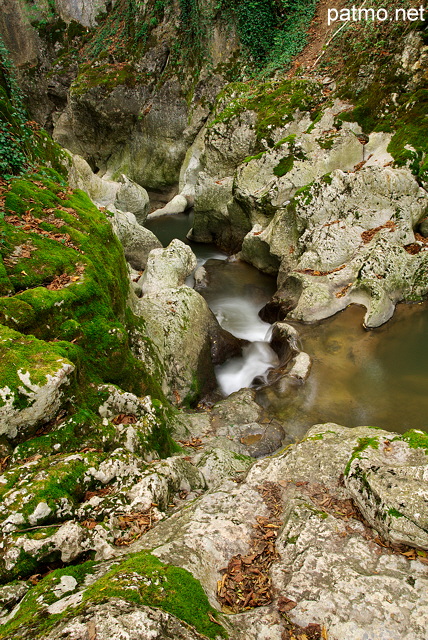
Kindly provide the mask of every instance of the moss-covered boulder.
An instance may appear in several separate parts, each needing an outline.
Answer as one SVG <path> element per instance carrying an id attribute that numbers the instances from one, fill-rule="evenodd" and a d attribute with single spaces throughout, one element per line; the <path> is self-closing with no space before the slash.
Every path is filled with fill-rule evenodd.
<path id="1" fill-rule="evenodd" d="M 158 640 L 196 640 L 200 638 L 220 639 L 229 636 L 221 624 L 221 618 L 210 604 L 200 584 L 188 571 L 162 562 L 148 552 L 132 553 L 127 558 L 103 563 L 88 562 L 64 569 L 57 569 L 44 578 L 25 595 L 20 593 L 21 600 L 9 620 L 0 629 L 0 638 L 14 637 L 18 640 L 64 638 L 72 637 L 78 640 L 87 638 L 88 628 L 93 628 L 101 640 L 125 635 L 131 640 L 141 638 L 141 630 Z"/>
<path id="2" fill-rule="evenodd" d="M 55 345 L 49 345 L 31 336 L 27 337 L 7 327 L 0 325 L 0 357 L 1 361 L 0 378 L 0 433 L 12 440 L 30 435 L 36 431 L 38 427 L 52 419 L 66 400 L 67 396 L 65 392 L 70 385 L 75 367 L 65 356 L 67 351 Z"/>
<path id="3" fill-rule="evenodd" d="M 428 488 L 426 479 L 428 474 L 428 434 L 412 430 L 401 436 L 388 437 L 384 435 L 370 439 L 361 439 L 346 468 L 345 485 L 364 516 L 385 538 L 395 544 L 406 544 L 423 549 L 428 549 Z"/>

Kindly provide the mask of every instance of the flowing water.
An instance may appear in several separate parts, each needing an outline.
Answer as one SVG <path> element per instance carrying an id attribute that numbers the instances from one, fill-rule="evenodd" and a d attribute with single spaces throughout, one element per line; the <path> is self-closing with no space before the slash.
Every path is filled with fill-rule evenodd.
<path id="1" fill-rule="evenodd" d="M 311 355 L 313 364 L 308 380 L 303 384 L 288 382 L 280 392 L 266 385 L 258 390 L 257 400 L 282 420 L 290 434 L 300 438 L 310 426 L 319 422 L 336 422 L 347 426 L 370 425 L 393 431 L 403 432 L 411 428 L 428 429 L 428 302 L 420 305 L 398 305 L 395 315 L 385 326 L 368 332 L 362 328 L 363 308 L 352 306 L 341 313 L 316 325 L 294 324 L 301 335 L 302 349 Z M 191 247 L 198 259 L 198 265 L 204 264 L 208 274 L 208 287 L 201 291 L 222 326 L 235 335 L 249 340 L 251 344 L 245 347 L 241 358 L 233 358 L 216 369 L 219 386 L 225 396 L 255 381 L 262 383 L 268 370 L 277 363 L 276 356 L 269 346 L 269 325 L 260 320 L 257 313 L 275 291 L 275 280 L 243 263 L 230 261 L 213 246 L 192 243 Z M 159 238 L 165 247 L 175 236 L 183 241 L 192 223 L 192 214 L 182 214 L 151 220 L 147 225 Z"/>

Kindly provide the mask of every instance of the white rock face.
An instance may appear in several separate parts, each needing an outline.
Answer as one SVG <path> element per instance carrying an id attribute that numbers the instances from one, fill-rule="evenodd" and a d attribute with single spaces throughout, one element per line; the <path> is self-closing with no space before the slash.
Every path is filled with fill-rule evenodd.
<path id="1" fill-rule="evenodd" d="M 424 449 L 410 448 L 404 441 L 384 438 L 363 450 L 353 459 L 345 476 L 345 483 L 353 499 L 369 523 L 395 544 L 406 544 L 428 550 L 428 474 L 427 455 Z"/>
<path id="2" fill-rule="evenodd" d="M 72 619 L 58 624 L 50 634 L 45 636 L 45 640 L 56 640 L 60 638 L 73 638 L 73 640 L 88 640 L 88 629 L 95 629 L 97 640 L 143 640 L 199 640 L 202 636 L 194 631 L 187 624 L 182 622 L 172 615 L 158 609 L 132 604 L 118 598 L 114 598 L 103 604 L 86 606 L 83 613 Z M 64 609 L 58 608 L 60 601 L 49 607 L 50 613 L 56 613 Z"/>
<path id="3" fill-rule="evenodd" d="M 408 169 L 396 169 L 371 166 L 356 172 L 346 173 L 340 170 L 334 171 L 329 178 L 322 178 L 306 189 L 288 207 L 278 210 L 266 229 L 255 227 L 245 238 L 241 256 L 251 263 L 266 245 L 270 253 L 278 258 L 281 264 L 278 282 L 281 296 L 292 290 L 299 291 L 297 305 L 288 317 L 310 322 L 330 316 L 354 302 L 366 305 L 367 311 L 364 322 L 367 327 L 379 326 L 390 318 L 398 301 L 424 296 L 428 288 L 428 253 L 422 244 L 420 253 L 411 256 L 403 247 L 415 243 L 414 227 L 424 218 L 428 209 L 428 194 L 416 181 Z"/>
<path id="4" fill-rule="evenodd" d="M 122 174 L 119 181 L 119 186 L 116 194 L 116 198 L 114 203 L 115 207 L 121 211 L 133 213 L 141 226 L 146 220 L 150 205 L 149 201 L 149 197 L 146 190 L 141 186 L 128 178 Z"/>
<path id="5" fill-rule="evenodd" d="M 55 7 L 62 19 L 66 22 L 76 21 L 86 27 L 93 27 L 97 24 L 96 19 L 97 15 L 106 11 L 107 0 L 55 0 Z M 116 1 L 117 0 L 113 0 L 112 5 L 113 7 Z"/>
<path id="6" fill-rule="evenodd" d="M 184 284 L 187 277 L 196 267 L 197 263 L 196 258 L 189 246 L 177 239 L 174 239 L 167 248 L 155 249 L 149 255 L 145 272 L 139 282 L 142 288 L 144 294 L 150 294 L 158 292 L 164 289 L 179 287 Z"/>
<path id="7" fill-rule="evenodd" d="M 54 588 L 54 592 L 57 597 L 63 594 L 74 590 L 77 585 L 77 580 L 72 576 L 63 575 L 65 576 L 61 576 L 60 583 Z"/>
<path id="8" fill-rule="evenodd" d="M 163 247 L 160 242 L 152 232 L 139 224 L 134 214 L 129 212 L 115 211 L 112 222 L 113 228 L 123 247 L 126 259 L 135 270 L 140 271 L 145 269 L 150 252 L 154 249 Z"/>
<path id="9" fill-rule="evenodd" d="M 165 206 L 152 212 L 148 217 L 150 219 L 159 217 L 164 215 L 168 215 L 182 213 L 188 208 L 189 204 L 188 200 L 183 194 L 178 194 L 171 199 Z"/>
<path id="10" fill-rule="evenodd" d="M 123 174 L 122 174 L 117 182 L 106 178 L 102 178 L 92 172 L 92 170 L 88 163 L 80 156 L 76 154 L 70 154 L 71 164 L 69 171 L 69 183 L 72 188 L 79 188 L 86 192 L 96 205 L 110 208 L 113 212 L 117 209 L 123 212 L 129 212 L 135 215 L 139 224 L 143 224 L 147 216 L 149 208 L 149 197 L 146 190 Z"/>
<path id="11" fill-rule="evenodd" d="M 71 375 L 75 369 L 74 365 L 59 358 L 57 368 L 51 367 L 51 373 L 46 373 L 46 383 L 38 385 L 32 382 L 30 373 L 21 369 L 17 372 L 22 384 L 19 388 L 19 393 L 25 396 L 28 406 L 22 409 L 15 407 L 14 402 L 16 392 L 7 387 L 0 389 L 0 398 L 3 403 L 0 407 L 0 435 L 5 435 L 9 438 L 13 439 L 22 434 L 41 422 L 48 422 L 58 412 L 63 400 L 63 387 L 69 384 Z"/>
<path id="12" fill-rule="evenodd" d="M 35 525 L 41 520 L 45 519 L 51 512 L 50 507 L 44 502 L 40 502 L 37 506 L 33 513 L 29 515 L 28 519 L 31 525 Z"/>
<path id="13" fill-rule="evenodd" d="M 274 600 L 272 605 L 232 617 L 232 638 L 280 640 L 285 629 L 276 610 L 276 597 L 285 596 L 295 601 L 297 606 L 286 614 L 291 621 L 302 626 L 312 623 L 324 625 L 330 638 L 337 640 L 419 640 L 424 637 L 428 616 L 425 593 L 428 586 L 426 565 L 389 551 L 374 541 L 377 535 L 356 519 L 344 517 L 350 496 L 360 492 L 362 508 L 370 510 L 375 501 L 367 500 L 358 483 L 357 464 L 374 472 L 382 456 L 386 477 L 390 468 L 395 470 L 392 487 L 384 486 L 382 497 L 384 513 L 391 509 L 406 495 L 408 511 L 399 520 L 420 518 L 421 527 L 428 513 L 428 503 L 424 497 L 428 479 L 428 458 L 424 449 L 412 449 L 403 437 L 367 427 L 349 429 L 333 424 L 313 426 L 303 441 L 270 458 L 259 461 L 252 466 L 244 482 L 237 486 L 227 480 L 199 499 L 193 506 L 161 523 L 136 544 L 136 548 L 155 548 L 154 553 L 162 559 L 190 570 L 202 583 L 214 606 L 218 606 L 215 597 L 217 579 L 221 577 L 220 571 L 234 555 L 248 553 L 256 516 L 267 516 L 267 508 L 258 489 L 268 481 L 281 493 L 283 508 L 276 546 L 279 555 L 271 570 Z M 394 539 L 397 529 L 389 517 L 378 529 L 388 539 Z M 417 476 L 419 482 L 418 497 L 412 499 L 415 488 L 412 483 Z M 410 478 L 405 491 L 400 485 L 404 477 Z M 369 477 L 373 491 L 379 491 Z M 340 480 L 345 473 L 345 487 Z"/>

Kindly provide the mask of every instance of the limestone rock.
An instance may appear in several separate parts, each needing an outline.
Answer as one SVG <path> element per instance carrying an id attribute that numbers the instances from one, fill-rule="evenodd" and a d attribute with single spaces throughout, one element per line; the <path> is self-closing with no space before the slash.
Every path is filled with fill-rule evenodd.
<path id="1" fill-rule="evenodd" d="M 72 188 L 79 188 L 86 192 L 93 201 L 99 206 L 110 207 L 114 204 L 119 187 L 119 183 L 109 180 L 105 180 L 93 172 L 90 166 L 84 158 L 77 154 L 70 154 L 69 183 Z"/>
<path id="2" fill-rule="evenodd" d="M 428 585 L 426 568 L 423 564 L 389 552 L 375 543 L 360 521 L 342 516 L 350 496 L 347 481 L 344 487 L 341 478 L 349 465 L 365 464 L 364 451 L 377 456 L 377 450 L 364 445 L 368 442 L 377 442 L 396 447 L 396 463 L 402 470 L 412 468 L 417 457 L 421 463 L 426 457 L 424 449 L 410 450 L 407 444 L 408 436 L 393 436 L 387 432 L 366 427 L 351 429 L 332 424 L 314 426 L 303 441 L 270 458 L 256 462 L 238 487 L 227 480 L 213 491 L 203 496 L 185 513 L 178 513 L 147 534 L 136 546 L 150 548 L 156 547 L 155 554 L 186 568 L 200 579 L 215 606 L 216 578 L 233 555 L 247 554 L 251 530 L 250 523 L 267 513 L 259 492 L 261 486 L 275 486 L 283 502 L 282 523 L 276 542 L 279 557 L 270 569 L 275 602 L 281 594 L 294 601 L 297 605 L 287 613 L 288 619 L 302 627 L 314 622 L 325 628 L 329 637 L 339 640 L 372 638 L 418 640 L 424 636 L 426 622 L 425 591 Z M 273 605 L 233 617 L 232 638 L 266 638 L 280 640 L 284 627 Z M 408 503 L 409 510 L 419 514 L 422 503 Z M 400 598 L 400 616 L 390 603 L 396 602 L 396 593 Z"/>
<path id="3" fill-rule="evenodd" d="M 203 475 L 208 487 L 211 489 L 219 485 L 227 478 L 240 478 L 246 472 L 253 462 L 251 458 L 232 451 L 228 451 L 221 447 L 211 446 L 207 446 L 203 452 L 194 456 L 192 461 Z"/>
<path id="4" fill-rule="evenodd" d="M 75 368 L 73 364 L 59 355 L 54 349 L 47 349 L 46 344 L 30 336 L 23 336 L 17 332 L 2 326 L 2 348 L 9 358 L 4 360 L 3 373 L 7 380 L 6 384 L 0 388 L 0 433 L 10 440 L 22 439 L 23 435 L 29 435 L 35 431 L 39 425 L 44 424 L 56 415 L 64 401 L 64 390 L 72 380 Z"/>
<path id="5" fill-rule="evenodd" d="M 328 179 L 324 178 L 309 186 L 284 209 L 279 210 L 271 222 L 252 242 L 268 244 L 270 253 L 282 260 L 278 283 L 280 291 L 277 297 L 293 297 L 296 291 L 297 304 L 288 317 L 300 320 L 313 321 L 327 317 L 346 307 L 351 302 L 363 303 L 368 309 L 364 322 L 367 327 L 378 326 L 390 318 L 398 301 L 405 299 L 416 299 L 424 295 L 428 289 L 426 250 L 421 245 L 421 251 L 415 255 L 406 252 L 404 247 L 415 242 L 414 229 L 425 214 L 428 204 L 428 194 L 418 185 L 408 169 L 381 168 L 373 166 L 354 173 L 334 172 Z"/>
<path id="6" fill-rule="evenodd" d="M 25 581 L 18 581 L 13 584 L 7 584 L 1 587 L 0 588 L 0 624 L 2 623 L 2 619 L 25 595 L 30 587 Z"/>
<path id="7" fill-rule="evenodd" d="M 196 258 L 189 246 L 177 239 L 174 239 L 167 248 L 154 249 L 149 256 L 146 269 L 140 281 L 141 286 L 144 294 L 152 294 L 168 288 L 174 288 L 183 285 L 187 277 L 196 267 Z"/>
<path id="8" fill-rule="evenodd" d="M 70 154 L 69 182 L 72 187 L 83 189 L 97 205 L 109 208 L 113 211 L 119 210 L 123 212 L 129 212 L 134 215 L 141 226 L 146 220 L 149 208 L 149 197 L 146 190 L 123 174 L 119 176 L 117 181 L 101 177 L 94 173 L 86 160 L 77 154 Z"/>
<path id="9" fill-rule="evenodd" d="M 142 299 L 138 301 L 137 314 L 144 318 L 147 334 L 155 345 L 165 373 L 166 391 L 174 403 L 191 402 L 201 394 L 211 391 L 215 386 L 215 378 L 211 355 L 210 325 L 213 321 L 213 315 L 204 299 L 195 291 L 184 285 L 158 291 L 160 280 L 151 279 L 156 270 L 150 270 L 150 257 L 149 259 L 147 284 L 155 286 L 156 291 L 146 292 Z M 159 267 L 164 282 L 176 278 L 177 274 L 166 265 L 165 271 Z M 180 273 L 187 273 L 186 269 Z"/>
<path id="10" fill-rule="evenodd" d="M 387 539 L 395 544 L 406 544 L 428 550 L 428 461 L 427 450 L 423 448 L 412 448 L 405 439 L 383 437 L 372 439 L 361 445 L 361 451 L 356 451 L 345 473 L 345 485 L 366 519 Z M 422 442 L 428 438 L 421 432 L 411 432 L 414 438 L 420 437 Z"/>
<path id="11" fill-rule="evenodd" d="M 96 630 L 97 640 L 110 640 L 114 638 L 126 638 L 126 640 L 143 640 L 148 637 L 152 640 L 200 640 L 202 636 L 176 617 L 159 609 L 130 603 L 118 598 L 111 598 L 105 603 L 96 605 L 90 604 L 77 616 L 58 623 L 50 633 L 44 636 L 44 640 L 56 640 L 60 639 L 86 640 L 88 636 L 88 627 Z"/>
<path id="12" fill-rule="evenodd" d="M 98 15 L 107 11 L 107 5 L 109 4 L 107 0 L 55 0 L 55 6 L 59 14 L 64 21 L 68 23 L 72 21 L 76 21 L 86 27 L 93 27 L 97 24 L 96 19 Z M 113 3 L 109 6 L 114 6 L 116 0 L 113 0 Z"/>
<path id="13" fill-rule="evenodd" d="M 175 196 L 162 208 L 156 210 L 149 215 L 149 219 L 156 218 L 164 215 L 168 215 L 181 213 L 185 211 L 189 206 L 188 199 L 183 195 L 180 194 Z"/>
<path id="14" fill-rule="evenodd" d="M 233 197 L 232 189 L 233 185 L 233 178 L 228 176 L 217 179 L 202 170 L 198 175 L 195 191 L 194 220 L 193 227 L 189 233 L 188 238 L 197 242 L 214 242 L 221 248 L 229 252 L 236 252 L 240 247 L 245 234 L 250 230 L 251 224 L 246 214 Z"/>
<path id="15" fill-rule="evenodd" d="M 116 211 L 112 220 L 113 228 L 121 243 L 124 249 L 125 257 L 132 267 L 138 271 L 143 271 L 146 267 L 150 252 L 154 249 L 160 249 L 162 245 L 155 235 L 149 230 L 139 224 L 134 214 L 128 212 Z"/>
<path id="16" fill-rule="evenodd" d="M 149 197 L 146 190 L 138 184 L 123 175 L 119 178 L 119 186 L 116 195 L 115 204 L 116 208 L 122 211 L 133 213 L 140 225 L 144 224 L 147 217 L 150 205 L 149 201 Z"/>

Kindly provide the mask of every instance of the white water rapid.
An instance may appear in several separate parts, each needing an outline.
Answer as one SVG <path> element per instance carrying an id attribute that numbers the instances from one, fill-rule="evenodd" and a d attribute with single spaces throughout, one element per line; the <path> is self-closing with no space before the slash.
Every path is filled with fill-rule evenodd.
<path id="1" fill-rule="evenodd" d="M 228 395 L 244 387 L 250 387 L 256 378 L 259 384 L 266 381 L 266 374 L 272 368 L 278 365 L 278 360 L 277 356 L 270 346 L 269 342 L 271 326 L 259 318 L 258 313 L 260 306 L 244 298 L 238 297 L 228 297 L 224 296 L 216 299 L 210 303 L 211 308 L 215 314 L 221 326 L 237 337 L 249 340 L 250 344 L 244 347 L 242 356 L 233 358 L 216 368 L 217 381 L 223 394 Z"/>

